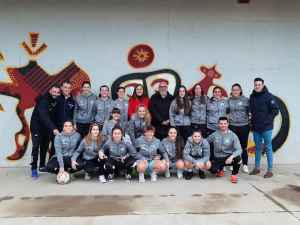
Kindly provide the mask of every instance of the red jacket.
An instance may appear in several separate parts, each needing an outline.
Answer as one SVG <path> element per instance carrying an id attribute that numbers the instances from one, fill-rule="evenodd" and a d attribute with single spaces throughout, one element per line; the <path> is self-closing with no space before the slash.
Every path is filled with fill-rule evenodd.
<path id="1" fill-rule="evenodd" d="M 139 105 L 143 105 L 148 109 L 149 102 L 149 98 L 148 97 L 144 97 L 139 99 L 140 98 L 135 98 L 131 97 L 129 100 L 128 109 L 128 115 L 129 119 L 130 119 L 132 115 L 136 112 L 137 108 Z"/>

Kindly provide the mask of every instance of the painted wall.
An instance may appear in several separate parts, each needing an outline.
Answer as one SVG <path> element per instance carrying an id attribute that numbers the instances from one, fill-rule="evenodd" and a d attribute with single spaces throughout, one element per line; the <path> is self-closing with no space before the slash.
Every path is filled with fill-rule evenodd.
<path id="1" fill-rule="evenodd" d="M 211 67 L 216 64 L 216 69 L 222 76 L 213 82 L 228 90 L 235 81 L 241 83 L 247 96 L 251 92 L 253 78 L 258 75 L 264 78 L 269 89 L 283 101 L 289 113 L 290 123 L 287 140 L 276 152 L 275 161 L 279 163 L 300 163 L 299 138 L 300 110 L 298 100 L 299 96 L 298 91 L 300 66 L 298 62 L 300 54 L 299 40 L 300 36 L 300 2 L 296 0 L 255 0 L 251 0 L 249 4 L 237 4 L 237 0 L 192 0 L 188 1 L 180 0 L 151 1 L 137 0 L 85 1 L 64 1 L 6 1 L 0 0 L 0 105 L 0 166 L 20 166 L 27 165 L 30 159 L 31 141 L 24 156 L 17 160 L 6 160 L 16 151 L 15 133 L 21 129 L 22 125 L 16 111 L 18 100 L 16 96 L 22 95 L 22 99 L 28 99 L 29 93 L 16 86 L 10 89 L 13 81 L 15 86 L 17 82 L 9 78 L 8 72 L 17 73 L 20 67 L 27 65 L 30 58 L 34 58 L 45 73 L 44 75 L 57 73 L 74 61 L 77 69 L 86 74 L 91 80 L 96 93 L 99 85 L 106 84 L 112 85 L 114 81 L 123 75 L 134 73 L 141 73 L 162 70 L 154 74 L 156 79 L 169 77 L 174 90 L 175 84 L 174 72 L 179 75 L 184 85 L 191 87 L 205 77 L 204 70 L 200 71 L 200 66 Z M 134 68 L 128 62 L 128 54 L 131 48 L 138 44 L 148 44 L 154 52 L 153 62 L 146 67 Z M 39 32 L 39 37 L 36 49 L 44 42 L 48 47 L 37 56 L 30 56 L 20 44 L 24 41 L 32 48 L 28 32 Z M 275 136 L 281 127 L 282 115 L 276 118 Z M 29 121 L 33 108 L 25 109 L 25 121 Z M 23 137 L 19 134 L 17 142 L 22 145 Z M 19 95 L 13 92 L 10 97 L 3 94 L 16 90 Z"/>

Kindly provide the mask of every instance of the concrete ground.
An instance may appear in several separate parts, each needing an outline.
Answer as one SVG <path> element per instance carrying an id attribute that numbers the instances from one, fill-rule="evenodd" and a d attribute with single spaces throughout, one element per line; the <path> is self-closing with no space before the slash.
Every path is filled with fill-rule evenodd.
<path id="1" fill-rule="evenodd" d="M 236 225 L 241 224 L 250 225 L 257 224 L 261 225 L 268 224 L 300 224 L 300 164 L 296 165 L 276 165 L 275 177 L 271 179 L 262 178 L 263 173 L 259 176 L 252 176 L 241 174 L 238 184 L 230 184 L 229 179 L 229 171 L 224 178 L 216 178 L 210 175 L 204 180 L 200 180 L 196 175 L 191 181 L 161 178 L 156 184 L 148 181 L 144 184 L 139 184 L 136 179 L 129 183 L 123 180 L 116 180 L 112 183 L 101 184 L 96 180 L 86 181 L 80 176 L 67 185 L 56 185 L 55 176 L 48 174 L 42 174 L 38 180 L 32 181 L 29 175 L 29 168 L 0 168 L 0 224 L 59 224 L 106 224 L 137 224 L 152 225 L 156 223 L 163 224 L 195 224 L 199 225 L 222 224 Z"/>

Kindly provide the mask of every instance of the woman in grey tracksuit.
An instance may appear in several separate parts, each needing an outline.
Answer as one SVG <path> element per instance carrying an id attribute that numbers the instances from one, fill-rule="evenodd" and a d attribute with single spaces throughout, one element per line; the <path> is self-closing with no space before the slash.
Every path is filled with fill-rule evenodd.
<path id="1" fill-rule="evenodd" d="M 99 97 L 95 102 L 94 106 L 95 118 L 95 122 L 100 125 L 101 130 L 104 124 L 105 120 L 109 120 L 113 106 L 113 100 L 110 98 L 109 93 L 109 87 L 105 85 L 104 85 L 100 87 L 100 92 Z"/>
<path id="2" fill-rule="evenodd" d="M 75 172 L 81 170 L 83 166 L 83 164 L 81 159 L 77 159 L 76 164 L 77 162 L 77 168 L 72 170 L 72 166 L 71 159 L 74 154 L 76 149 L 78 146 L 80 142 L 80 134 L 75 131 L 74 128 L 72 121 L 66 121 L 63 126 L 63 130 L 60 134 L 56 135 L 54 141 L 55 151 L 55 155 L 51 158 L 47 164 L 47 168 L 48 172 L 53 173 L 58 173 L 66 171 L 69 172 Z"/>
<path id="3" fill-rule="evenodd" d="M 160 142 L 159 151 L 163 158 L 163 162 L 165 162 L 167 167 L 165 173 L 165 177 L 169 178 L 171 176 L 170 171 L 176 171 L 178 179 L 181 179 L 183 176 L 184 164 L 183 157 L 182 153 L 183 143 L 180 138 L 177 134 L 177 132 L 176 128 L 172 127 L 168 129 L 168 136 L 165 138 Z"/>
<path id="4" fill-rule="evenodd" d="M 218 87 L 214 87 L 213 92 L 213 96 L 207 103 L 207 135 L 211 134 L 212 133 L 218 129 L 218 122 L 219 118 L 227 115 L 229 110 L 228 100 L 222 97 L 222 92 L 220 88 Z"/>
<path id="5" fill-rule="evenodd" d="M 207 135 L 206 131 L 207 131 L 206 119 L 206 114 L 208 98 L 206 95 L 203 95 L 202 90 L 200 84 L 196 84 L 193 90 L 192 108 L 191 115 L 191 123 L 193 130 L 201 130 L 202 136 L 205 138 Z"/>
<path id="6" fill-rule="evenodd" d="M 247 151 L 248 139 L 250 130 L 249 121 L 249 114 L 250 116 L 249 109 L 249 98 L 245 97 L 243 94 L 240 84 L 235 83 L 237 84 L 232 85 L 231 96 L 228 101 L 229 105 L 229 122 L 230 126 L 229 127 L 238 137 L 240 141 L 243 150 L 242 153 L 242 158 L 243 166 L 242 168 L 243 172 L 248 173 L 248 166 L 247 168 L 248 160 L 248 155 Z"/>
<path id="7" fill-rule="evenodd" d="M 127 126 L 128 120 L 128 101 L 129 100 L 125 99 L 125 88 L 123 87 L 119 87 L 117 90 L 117 94 L 118 98 L 114 100 L 113 104 L 113 108 L 118 108 L 120 110 L 121 118 L 121 122 Z"/>
<path id="8" fill-rule="evenodd" d="M 97 96 L 91 92 L 91 86 L 90 82 L 87 81 L 82 83 L 81 92 L 78 96 L 75 97 L 74 119 L 73 121 L 76 129 L 78 133 L 80 133 L 81 137 L 85 137 L 89 130 L 90 125 L 94 120 L 94 106 Z"/>
<path id="9" fill-rule="evenodd" d="M 176 95 L 176 98 L 172 101 L 169 112 L 170 118 L 170 125 L 176 127 L 180 136 L 184 139 L 185 143 L 190 134 L 191 134 L 191 120 L 190 116 L 192 105 L 192 104 L 188 96 L 187 90 L 185 86 L 180 86 Z"/>

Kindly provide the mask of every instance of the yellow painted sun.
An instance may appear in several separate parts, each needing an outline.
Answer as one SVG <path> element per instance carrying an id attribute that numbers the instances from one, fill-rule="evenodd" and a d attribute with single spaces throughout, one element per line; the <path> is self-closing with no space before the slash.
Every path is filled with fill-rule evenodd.
<path id="1" fill-rule="evenodd" d="M 149 52 L 145 50 L 142 48 L 138 50 L 135 50 L 137 51 L 133 54 L 133 58 L 137 61 L 140 62 L 144 62 L 149 59 L 150 55 L 149 57 Z"/>

